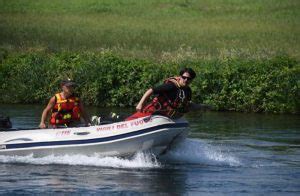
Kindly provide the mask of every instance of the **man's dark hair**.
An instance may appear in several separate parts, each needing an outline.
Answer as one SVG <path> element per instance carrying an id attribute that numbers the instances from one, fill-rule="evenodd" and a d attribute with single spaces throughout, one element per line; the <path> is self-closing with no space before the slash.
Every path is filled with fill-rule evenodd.
<path id="1" fill-rule="evenodd" d="M 183 68 L 182 70 L 181 68 L 180 75 L 181 77 L 185 72 L 189 73 L 192 79 L 193 79 L 197 76 L 196 75 L 195 71 L 191 68 Z"/>

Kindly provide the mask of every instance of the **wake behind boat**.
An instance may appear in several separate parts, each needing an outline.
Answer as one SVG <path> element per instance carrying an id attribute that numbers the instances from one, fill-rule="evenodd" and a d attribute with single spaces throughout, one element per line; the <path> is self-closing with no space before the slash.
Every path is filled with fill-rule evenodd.
<path id="1" fill-rule="evenodd" d="M 139 151 L 147 150 L 151 150 L 155 153 L 160 153 L 169 148 L 169 146 L 186 137 L 189 130 L 189 126 L 187 121 L 183 119 L 171 120 L 173 119 L 158 115 L 154 115 L 148 117 L 140 118 L 128 121 L 124 121 L 110 124 L 86 127 L 50 129 L 15 130 L 16 131 L 4 131 L 0 132 L 0 155 L 16 155 L 23 156 L 31 154 L 38 156 L 76 154 L 92 155 L 96 153 L 105 156 L 126 156 L 131 155 Z"/>

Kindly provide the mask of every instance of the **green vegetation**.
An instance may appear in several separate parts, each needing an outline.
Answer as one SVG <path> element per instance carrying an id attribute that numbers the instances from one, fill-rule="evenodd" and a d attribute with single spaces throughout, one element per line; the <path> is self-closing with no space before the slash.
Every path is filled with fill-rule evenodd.
<path id="1" fill-rule="evenodd" d="M 0 103 L 45 103 L 59 88 L 60 79 L 67 77 L 73 78 L 80 84 L 79 91 L 86 104 L 102 106 L 134 106 L 147 88 L 162 82 L 163 78 L 176 74 L 181 66 L 193 67 L 197 72 L 199 77 L 193 82 L 194 101 L 212 104 L 219 110 L 266 112 L 279 112 L 297 113 L 300 109 L 299 75 L 300 47 L 300 0 L 149 0 L 145 1 L 134 0 L 0 0 Z"/>
<path id="2" fill-rule="evenodd" d="M 135 0 L 42 0 L 0 0 L 0 48 L 10 51 L 46 51 L 55 52 L 69 50 L 74 52 L 91 51 L 111 51 L 120 56 L 131 58 L 149 59 L 158 62 L 179 62 L 186 59 L 221 59 L 225 57 L 250 59 L 271 58 L 282 54 L 286 54 L 300 60 L 300 0 L 179 0 L 149 0 L 145 1 Z"/>
<path id="3" fill-rule="evenodd" d="M 68 77 L 74 79 L 80 84 L 78 91 L 86 104 L 102 106 L 132 106 L 136 104 L 144 92 L 153 85 L 161 83 L 164 78 L 176 75 L 180 67 L 176 64 L 158 64 L 143 60 L 127 60 L 109 53 L 52 53 L 38 52 L 40 53 L 27 53 L 15 55 L 5 55 L 0 65 L 0 103 L 39 103 L 48 101 L 53 94 L 58 91 L 61 79 Z M 229 59 L 205 61 L 183 62 L 182 66 L 192 66 L 199 75 L 192 84 L 194 94 L 193 101 L 211 104 L 219 110 L 227 110 L 251 112 L 261 112 L 298 113 L 300 106 L 300 66 L 299 62 L 288 57 L 278 57 L 268 60 L 251 60 Z"/>

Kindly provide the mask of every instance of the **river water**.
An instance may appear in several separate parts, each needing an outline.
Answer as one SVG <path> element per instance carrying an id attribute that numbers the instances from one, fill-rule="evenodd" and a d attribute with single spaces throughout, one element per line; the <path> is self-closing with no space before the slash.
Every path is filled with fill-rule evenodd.
<path id="1" fill-rule="evenodd" d="M 186 119 L 190 122 L 191 130 L 189 138 L 171 150 L 164 156 L 156 157 L 148 153 L 141 152 L 128 159 L 115 157 L 85 156 L 51 156 L 40 158 L 35 158 L 31 156 L 22 157 L 8 156 L 0 156 L 0 194 L 109 194 L 138 195 L 142 194 L 185 195 L 300 195 L 300 115 L 292 115 L 250 114 L 207 112 L 196 112 L 187 114 Z M 39 123 L 40 115 L 43 108 L 39 105 L 0 105 L 0 113 L 11 117 L 14 127 L 19 128 L 25 128 L 36 127 Z M 125 115 L 133 111 L 129 109 L 99 108 L 88 107 L 90 115 L 105 115 L 112 111 Z"/>

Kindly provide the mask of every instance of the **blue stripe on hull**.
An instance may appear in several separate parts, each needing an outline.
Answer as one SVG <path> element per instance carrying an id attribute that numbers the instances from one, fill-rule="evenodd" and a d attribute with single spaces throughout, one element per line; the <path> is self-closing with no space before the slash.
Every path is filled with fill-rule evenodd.
<path id="1" fill-rule="evenodd" d="M 127 133 L 103 138 L 88 139 L 82 140 L 72 140 L 62 141 L 42 142 L 30 143 L 10 144 L 6 144 L 6 149 L 30 148 L 32 147 L 51 146 L 69 145 L 84 144 L 89 144 L 103 142 L 111 141 L 115 140 L 122 139 L 138 135 L 154 131 L 159 129 L 170 128 L 181 128 L 188 127 L 188 123 L 179 123 L 175 124 L 170 124 L 160 125 L 153 127 L 144 129 L 137 131 Z"/>

